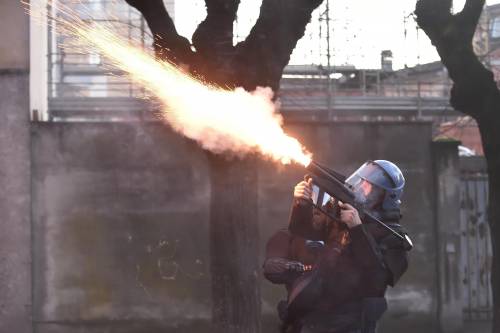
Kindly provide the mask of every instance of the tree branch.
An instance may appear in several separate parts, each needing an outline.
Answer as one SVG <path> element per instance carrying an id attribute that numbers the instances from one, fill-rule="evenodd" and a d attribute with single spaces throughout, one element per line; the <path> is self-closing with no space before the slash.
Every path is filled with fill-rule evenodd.
<path id="1" fill-rule="evenodd" d="M 456 109 L 477 118 L 483 116 L 485 111 L 484 103 L 492 96 L 497 96 L 499 93 L 492 73 L 484 67 L 475 54 L 472 45 L 472 41 L 485 0 L 467 0 L 462 12 L 452 15 L 450 11 L 451 5 L 450 0 L 419 0 L 416 7 L 417 23 L 426 33 L 437 50 L 454 84 L 451 91 L 450 103 Z"/>
<path id="2" fill-rule="evenodd" d="M 200 23 L 192 37 L 194 47 L 201 56 L 211 58 L 217 58 L 222 54 L 231 54 L 233 50 L 233 22 L 235 21 L 240 0 L 205 0 L 207 11 L 207 15 L 204 21 Z"/>
<path id="3" fill-rule="evenodd" d="M 431 41 L 435 46 L 434 42 L 440 40 L 440 35 L 444 33 L 446 26 L 450 25 L 453 17 L 451 13 L 452 0 L 439 0 L 433 1 L 425 0 L 421 0 L 416 3 L 415 13 L 417 16 L 417 22 L 420 28 L 424 30 L 431 40 Z"/>
<path id="4" fill-rule="evenodd" d="M 323 0 L 263 0 L 258 19 L 246 40 L 236 45 L 235 61 L 239 70 L 238 76 L 246 78 L 242 84 L 245 89 L 252 90 L 259 86 L 268 86 L 277 91 L 284 67 L 288 64 L 290 56 L 298 41 L 304 34 L 306 26 L 310 21 L 313 10 L 317 8 Z"/>
<path id="5" fill-rule="evenodd" d="M 194 55 L 190 47 L 189 41 L 185 38 L 179 35 L 176 29 L 173 21 L 169 15 L 164 5 L 162 0 L 124 0 L 131 6 L 137 9 L 144 17 L 154 37 L 154 47 L 156 55 L 160 58 L 169 60 L 175 63 L 179 63 L 192 64 Z"/>
<path id="6" fill-rule="evenodd" d="M 465 36 L 466 40 L 472 40 L 479 20 L 486 0 L 468 0 L 465 4 L 463 10 L 458 14 L 458 18 L 463 27 L 463 30 L 468 34 Z"/>
<path id="7" fill-rule="evenodd" d="M 197 64 L 195 69 L 196 73 L 211 82 L 221 84 L 230 87 L 235 86 L 235 79 L 233 65 L 232 61 L 234 53 L 233 40 L 233 23 L 236 18 L 238 7 L 241 0 L 205 0 L 207 11 L 207 15 L 204 21 L 199 24 L 192 38 L 193 45 L 196 49 Z"/>

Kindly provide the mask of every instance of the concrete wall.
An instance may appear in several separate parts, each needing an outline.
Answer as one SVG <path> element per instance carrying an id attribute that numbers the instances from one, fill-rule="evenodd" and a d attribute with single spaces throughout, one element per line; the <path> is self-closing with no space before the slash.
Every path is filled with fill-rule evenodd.
<path id="1" fill-rule="evenodd" d="M 31 288 L 31 263 L 30 188 L 30 143 L 28 101 L 28 73 L 16 72 L 5 73 L 0 70 L 0 204 L 1 220 L 0 243 L 0 295 L 0 332 L 30 332 Z"/>
<path id="2" fill-rule="evenodd" d="M 460 232 L 461 228 L 460 215 L 460 166 L 457 152 L 460 141 L 435 141 L 432 146 L 434 169 L 434 189 L 437 194 L 435 203 L 436 239 L 438 284 L 439 288 L 437 313 L 441 332 L 461 332 L 463 328 L 463 311 L 462 292 L 463 280 L 460 269 Z"/>
<path id="3" fill-rule="evenodd" d="M 0 299 L 0 332 L 31 333 L 31 290 L 30 191 L 30 154 L 29 93 L 28 68 L 29 60 L 28 49 L 29 43 L 28 18 L 18 1 L 5 0 L 0 2 L 0 30 L 2 34 L 0 41 L 0 201 L 1 222 L 0 241 Z"/>
<path id="4" fill-rule="evenodd" d="M 0 3 L 0 28 L 3 33 L 0 39 L 0 69 L 21 69 L 26 70 L 29 66 L 29 19 L 19 1 L 15 0 L 2 0 Z"/>
<path id="5" fill-rule="evenodd" d="M 208 272 L 208 234 L 207 221 L 209 194 L 208 172 L 205 155 L 196 145 L 172 133 L 160 124 L 51 124 L 34 124 L 32 157 L 33 193 L 35 318 L 39 332 L 101 332 L 109 327 L 113 332 L 176 331 L 207 332 L 206 323 L 210 315 L 210 278 Z M 415 332 L 436 328 L 435 245 L 432 206 L 433 201 L 430 150 L 431 127 L 429 123 L 303 123 L 288 123 L 287 130 L 301 139 L 314 153 L 317 160 L 329 164 L 346 173 L 351 172 L 366 159 L 386 158 L 395 161 L 402 167 L 407 179 L 407 188 L 404 197 L 404 221 L 416 245 L 411 254 L 410 269 L 395 289 L 389 291 L 390 310 L 382 325 L 387 329 L 413 328 Z M 293 185 L 303 177 L 303 170 L 298 167 L 281 167 L 271 162 L 262 162 L 259 172 L 259 213 L 262 251 L 269 236 L 280 227 L 286 226 Z M 276 302 L 284 296 L 284 289 L 262 280 L 264 332 L 275 332 L 278 324 L 274 309 Z"/>
<path id="6" fill-rule="evenodd" d="M 210 281 L 208 275 L 208 260 L 207 223 L 209 187 L 204 153 L 195 145 L 171 133 L 161 126 L 147 126 L 143 128 L 129 124 L 110 124 L 40 124 L 33 128 L 33 219 L 35 230 L 35 316 L 39 332 L 54 332 L 62 324 L 69 324 L 73 327 L 90 322 L 106 325 L 113 321 L 127 332 L 131 329 L 130 321 L 157 323 L 159 329 L 166 326 L 174 328 L 188 321 L 208 319 L 210 315 Z M 96 333 L 104 329 L 99 324 Z"/>

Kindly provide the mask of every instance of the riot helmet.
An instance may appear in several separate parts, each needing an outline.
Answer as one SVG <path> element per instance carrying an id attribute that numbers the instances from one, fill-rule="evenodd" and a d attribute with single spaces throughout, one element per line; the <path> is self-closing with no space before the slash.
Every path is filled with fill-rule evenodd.
<path id="1" fill-rule="evenodd" d="M 405 184 L 405 180 L 401 171 L 394 163 L 384 160 L 377 160 L 373 161 L 367 161 L 350 176 L 346 180 L 346 184 L 352 189 L 356 196 L 356 200 L 368 209 L 375 211 L 392 211 L 399 210 L 401 202 L 400 200 L 403 190 Z"/>

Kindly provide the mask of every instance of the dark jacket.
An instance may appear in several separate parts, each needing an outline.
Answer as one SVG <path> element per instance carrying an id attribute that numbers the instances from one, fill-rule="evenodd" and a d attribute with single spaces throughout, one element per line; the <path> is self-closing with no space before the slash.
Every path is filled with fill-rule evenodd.
<path id="1" fill-rule="evenodd" d="M 292 208 L 290 225 L 293 233 L 287 229 L 278 230 L 267 243 L 264 267 L 264 276 L 273 283 L 285 284 L 288 292 L 288 304 L 290 308 L 290 298 L 296 297 L 297 286 L 308 282 L 314 288 L 312 294 L 301 300 L 300 309 L 291 314 L 294 318 L 283 318 L 291 322 L 318 321 L 323 317 L 329 320 L 337 314 L 348 312 L 355 314 L 349 318 L 343 327 L 357 328 L 361 314 L 361 305 L 365 299 L 383 298 L 388 285 L 393 286 L 407 269 L 407 254 L 397 237 L 375 224 L 363 224 L 348 230 L 341 225 L 327 231 L 318 232 L 310 226 L 312 211 L 311 206 L 301 204 L 295 200 Z M 296 262 L 314 266 L 311 272 L 301 273 L 289 269 Z M 308 239 L 323 241 L 326 245 L 320 249 L 309 249 L 306 245 Z M 338 234 L 348 233 L 347 242 L 342 242 Z M 404 233 L 400 226 L 394 223 L 390 225 L 399 232 Z M 327 323 L 326 326 L 335 326 L 335 323 Z M 340 328 L 331 332 L 342 332 Z"/>

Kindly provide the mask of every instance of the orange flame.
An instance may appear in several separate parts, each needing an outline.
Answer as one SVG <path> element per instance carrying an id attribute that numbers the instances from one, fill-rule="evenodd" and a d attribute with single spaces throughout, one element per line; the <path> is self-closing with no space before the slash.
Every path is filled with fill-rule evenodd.
<path id="1" fill-rule="evenodd" d="M 282 117 L 276 113 L 276 105 L 272 101 L 272 92 L 270 88 L 260 88 L 250 93 L 241 88 L 228 90 L 206 84 L 184 72 L 169 62 L 158 60 L 138 47 L 135 47 L 104 25 L 96 22 L 84 21 L 68 8 L 59 7 L 58 10 L 64 10 L 64 19 L 60 17 L 54 18 L 61 33 L 77 38 L 81 48 L 88 50 L 92 47 L 97 49 L 110 60 L 112 64 L 130 75 L 131 79 L 144 87 L 157 97 L 164 106 L 162 117 L 174 130 L 197 142 L 204 148 L 216 153 L 229 152 L 240 156 L 257 151 L 272 159 L 286 164 L 294 162 L 307 166 L 311 160 L 311 154 L 294 138 L 286 134 L 282 127 Z"/>

